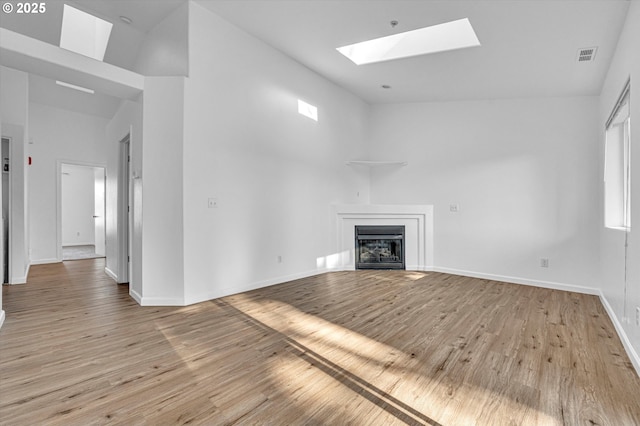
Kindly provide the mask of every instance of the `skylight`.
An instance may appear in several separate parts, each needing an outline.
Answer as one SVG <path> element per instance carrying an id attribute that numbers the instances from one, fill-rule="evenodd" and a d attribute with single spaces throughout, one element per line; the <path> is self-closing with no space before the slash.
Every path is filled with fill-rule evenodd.
<path id="1" fill-rule="evenodd" d="M 481 46 L 468 18 L 458 20 L 449 22 L 358 43 L 337 48 L 339 52 L 358 65 L 380 62 L 439 52 L 448 51 L 470 47 Z"/>
<path id="2" fill-rule="evenodd" d="M 64 4 L 62 27 L 60 42 L 60 47 L 98 60 L 103 61 L 113 24 L 97 17 Z"/>

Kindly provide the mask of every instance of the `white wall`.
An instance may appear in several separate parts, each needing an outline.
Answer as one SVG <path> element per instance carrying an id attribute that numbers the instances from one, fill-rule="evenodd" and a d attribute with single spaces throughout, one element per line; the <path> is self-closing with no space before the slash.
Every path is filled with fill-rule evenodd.
<path id="1" fill-rule="evenodd" d="M 335 233 L 329 207 L 333 203 L 356 203 L 368 198 L 368 177 L 347 167 L 344 161 L 363 156 L 369 109 L 365 103 L 272 48 L 242 31 L 195 3 L 191 3 L 189 19 L 190 77 L 186 83 L 185 108 L 184 183 L 184 240 L 185 300 L 190 303 L 317 272 L 316 259 L 331 254 L 330 235 Z M 316 105 L 319 111 L 319 121 L 315 122 L 297 113 L 297 99 Z M 211 209 L 207 207 L 208 198 L 216 198 L 220 207 Z"/>
<path id="2" fill-rule="evenodd" d="M 184 129 L 183 125 L 184 107 L 184 89 L 185 79 L 181 77 L 146 77 L 143 110 L 142 176 L 134 181 L 134 197 L 142 200 L 141 225 L 142 284 L 141 293 L 132 295 L 143 305 L 184 305 L 184 283 L 183 196 L 183 153 Z M 199 167 L 196 163 L 190 167 Z"/>
<path id="3" fill-rule="evenodd" d="M 186 1 L 172 13 L 159 23 L 148 33 L 139 50 L 134 70 L 142 75 L 151 76 L 186 76 L 188 72 L 188 13 L 189 5 Z"/>
<path id="4" fill-rule="evenodd" d="M 30 173 L 29 192 L 30 214 L 31 258 L 32 263 L 42 263 L 58 261 L 56 228 L 57 230 L 57 161 L 95 165 L 107 165 L 107 147 L 105 137 L 106 126 L 109 121 L 105 118 L 73 112 L 30 102 L 30 132 L 33 143 L 28 146 L 34 163 L 28 168 Z"/>
<path id="5" fill-rule="evenodd" d="M 29 231 L 27 224 L 28 200 L 27 200 L 29 176 L 27 172 L 28 142 L 30 137 L 28 93 L 28 75 L 23 72 L 0 66 L 0 89 L 2 93 L 0 100 L 1 106 L 0 121 L 2 125 L 2 136 L 9 136 L 12 141 L 10 145 L 11 171 L 11 210 L 10 249 L 10 275 L 9 280 L 11 284 L 25 283 L 29 268 Z"/>
<path id="6" fill-rule="evenodd" d="M 601 233 L 600 251 L 602 259 L 602 291 L 610 307 L 614 322 L 623 335 L 623 341 L 631 351 L 636 370 L 640 372 L 640 326 L 635 324 L 635 309 L 640 306 L 640 231 L 640 172 L 640 126 L 634 126 L 640 118 L 640 3 L 631 1 L 625 25 L 620 37 L 615 55 L 607 75 L 600 98 L 600 113 L 597 120 L 599 141 L 599 180 L 597 188 L 599 221 L 598 228 Z M 604 225 L 603 213 L 604 139 L 604 125 L 625 83 L 631 77 L 631 157 L 631 192 L 631 221 L 632 229 L 628 236 L 627 284 L 625 292 L 625 255 L 624 251 L 625 231 L 606 229 Z"/>
<path id="7" fill-rule="evenodd" d="M 61 180 L 62 244 L 63 246 L 80 245 L 93 245 L 95 241 L 95 219 L 93 218 L 95 205 L 95 173 L 93 167 L 78 166 L 63 164 Z"/>
<path id="8" fill-rule="evenodd" d="M 141 202 L 141 181 L 137 179 L 131 181 L 131 212 L 132 246 L 130 255 L 131 259 L 132 275 L 128 277 L 121 271 L 127 265 L 120 265 L 118 251 L 122 244 L 129 243 L 121 241 L 123 234 L 119 233 L 120 224 L 118 220 L 118 187 L 120 142 L 130 133 L 130 176 L 142 176 L 142 98 L 137 102 L 123 101 L 113 118 L 107 126 L 107 142 L 108 148 L 106 194 L 106 238 L 107 244 L 106 271 L 119 282 L 129 282 L 132 294 L 142 294 L 142 270 L 141 259 L 142 247 Z"/>
<path id="9" fill-rule="evenodd" d="M 564 288 L 587 287 L 586 291 L 595 292 L 599 284 L 598 217 L 594 189 L 600 183 L 596 174 L 598 163 L 597 97 L 565 98 L 378 105 L 373 107 L 371 151 L 376 160 L 409 160 L 408 166 L 401 168 L 380 168 L 372 171 L 371 201 L 375 204 L 433 204 L 435 208 L 435 265 L 444 271 Z M 549 258 L 549 268 L 541 268 L 539 262 L 542 257 Z M 450 204 L 459 204 L 459 213 L 450 212 Z"/>

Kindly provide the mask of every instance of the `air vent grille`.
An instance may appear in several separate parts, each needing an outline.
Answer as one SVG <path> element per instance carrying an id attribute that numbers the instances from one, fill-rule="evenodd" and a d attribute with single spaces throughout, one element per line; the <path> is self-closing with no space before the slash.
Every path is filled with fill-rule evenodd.
<path id="1" fill-rule="evenodd" d="M 587 47 L 589 48 L 584 48 L 578 49 L 577 62 L 590 62 L 594 60 L 597 51 L 597 47 Z"/>

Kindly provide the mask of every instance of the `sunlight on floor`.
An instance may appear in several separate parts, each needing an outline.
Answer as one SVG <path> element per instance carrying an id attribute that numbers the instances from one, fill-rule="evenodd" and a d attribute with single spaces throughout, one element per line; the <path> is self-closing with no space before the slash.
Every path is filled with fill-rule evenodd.
<path id="1" fill-rule="evenodd" d="M 294 368 L 289 364 L 285 366 L 272 366 L 272 381 L 284 391 L 288 389 L 303 393 L 308 393 L 308 386 L 321 386 L 332 399 L 339 395 L 340 400 L 360 398 L 374 410 L 383 409 L 389 417 L 427 424 L 438 424 L 434 419 L 450 421 L 455 418 L 456 424 L 476 424 L 478 413 L 488 416 L 487 405 L 514 414 L 513 422 L 518 423 L 524 408 L 515 395 L 499 393 L 465 383 L 454 388 L 452 384 L 457 382 L 438 372 L 424 370 L 413 354 L 407 353 L 314 315 L 304 312 L 289 304 L 274 300 L 255 300 L 244 294 L 229 297 L 232 306 L 265 327 L 281 333 L 295 353 L 297 363 L 302 359 L 308 362 Z M 326 373 L 321 384 L 308 382 L 309 365 Z M 540 424 L 553 424 L 552 417 L 535 411 L 529 415 L 538 418 Z M 306 406 L 315 402 L 296 398 L 296 402 Z M 411 275 L 414 280 L 424 277 L 424 272 Z M 322 405 L 329 405 L 330 401 L 322 401 Z M 504 380 L 503 376 L 495 380 Z"/>

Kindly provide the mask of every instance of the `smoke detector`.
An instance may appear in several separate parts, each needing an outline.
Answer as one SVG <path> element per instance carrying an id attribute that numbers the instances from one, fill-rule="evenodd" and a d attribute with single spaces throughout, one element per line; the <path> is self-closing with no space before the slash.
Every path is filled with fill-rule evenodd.
<path id="1" fill-rule="evenodd" d="M 597 51 L 597 47 L 586 47 L 588 48 L 584 48 L 578 49 L 577 60 L 577 62 L 590 62 L 594 60 Z"/>

